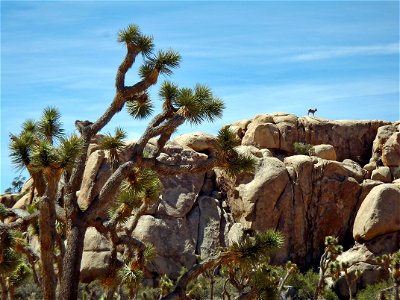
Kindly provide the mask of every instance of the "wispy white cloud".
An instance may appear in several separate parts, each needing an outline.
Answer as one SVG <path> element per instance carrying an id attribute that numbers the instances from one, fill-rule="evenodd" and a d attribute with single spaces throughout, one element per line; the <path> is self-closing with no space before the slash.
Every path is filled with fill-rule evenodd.
<path id="1" fill-rule="evenodd" d="M 377 45 L 359 46 L 350 46 L 327 48 L 306 52 L 289 57 L 288 61 L 296 62 L 297 61 L 310 61 L 323 60 L 344 57 L 352 56 L 369 55 L 378 55 L 399 54 L 399 43 L 390 43 L 388 44 Z"/>

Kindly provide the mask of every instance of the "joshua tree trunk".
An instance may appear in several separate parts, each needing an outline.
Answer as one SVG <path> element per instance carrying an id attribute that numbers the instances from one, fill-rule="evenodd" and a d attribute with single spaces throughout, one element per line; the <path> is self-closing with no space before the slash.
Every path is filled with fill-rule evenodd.
<path id="1" fill-rule="evenodd" d="M 42 285 L 43 287 L 44 299 L 49 300 L 55 299 L 56 282 L 57 283 L 54 267 L 54 243 L 56 238 L 55 225 L 56 218 L 55 203 L 58 179 L 57 178 L 57 174 L 49 174 L 54 176 L 48 176 L 48 184 L 45 195 L 41 198 L 39 220 L 40 232 L 41 260 Z"/>
<path id="2" fill-rule="evenodd" d="M 1 299 L 6 300 L 8 299 L 8 288 L 5 280 L 1 275 L 0 277 L 1 294 Z"/>
<path id="3" fill-rule="evenodd" d="M 80 275 L 80 268 L 83 251 L 85 233 L 87 228 L 85 224 L 81 224 L 77 223 L 70 227 L 68 231 L 67 238 L 67 246 L 65 256 L 63 262 L 63 271 L 61 284 L 59 298 L 61 300 L 70 300 L 77 299 L 78 295 L 78 291 Z"/>

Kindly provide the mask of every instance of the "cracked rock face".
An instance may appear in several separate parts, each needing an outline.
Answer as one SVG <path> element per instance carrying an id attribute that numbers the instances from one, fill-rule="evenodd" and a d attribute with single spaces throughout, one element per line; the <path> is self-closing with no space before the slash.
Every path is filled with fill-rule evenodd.
<path id="1" fill-rule="evenodd" d="M 381 121 L 331 121 L 314 117 L 297 117 L 290 114 L 278 113 L 257 116 L 253 119 L 240 121 L 228 126 L 241 140 L 242 144 L 237 151 L 253 156 L 257 163 L 256 172 L 239 174 L 236 179 L 228 178 L 219 170 L 198 174 L 188 174 L 161 178 L 164 187 L 159 204 L 141 217 L 134 233 L 135 237 L 154 244 L 157 253 L 156 258 L 148 267 L 148 273 L 155 277 L 165 274 L 175 277 L 183 266 L 188 268 L 194 264 L 197 254 L 203 258 L 213 254 L 218 247 L 229 245 L 248 232 L 264 230 L 271 228 L 282 231 L 285 236 L 285 245 L 274 258 L 275 263 L 289 259 L 304 267 L 315 265 L 323 251 L 325 235 L 337 235 L 340 241 L 350 246 L 354 244 L 353 233 L 356 240 L 370 242 L 392 233 L 378 226 L 388 221 L 374 222 L 376 213 L 381 221 L 381 204 L 371 205 L 378 197 L 382 204 L 390 198 L 382 179 L 371 175 L 383 160 L 384 149 L 396 149 L 396 139 L 391 137 L 400 126 Z M 207 159 L 207 155 L 214 152 L 215 137 L 198 132 L 180 137 L 169 144 L 159 158 L 162 162 L 174 164 L 196 162 Z M 100 183 L 107 174 L 107 162 L 105 158 L 100 164 L 101 154 L 94 151 L 92 163 L 87 165 L 88 180 L 95 180 L 95 186 L 87 182 L 87 191 L 93 194 L 96 189 L 96 181 Z M 316 156 L 292 155 L 294 142 L 310 143 L 314 145 L 329 144 L 329 156 L 322 155 Z M 389 169 L 391 176 L 389 181 L 394 179 L 396 170 L 400 165 L 390 165 Z M 359 221 L 359 213 L 365 210 L 365 221 Z M 396 228 L 400 222 L 395 220 L 390 228 Z M 391 184 L 392 191 L 398 189 L 399 184 Z M 371 163 L 362 168 L 359 162 L 367 163 L 371 159 Z M 386 213 L 393 217 L 393 209 Z M 358 230 L 359 223 L 365 226 Z M 400 207 L 397 203 L 389 202 Z"/>

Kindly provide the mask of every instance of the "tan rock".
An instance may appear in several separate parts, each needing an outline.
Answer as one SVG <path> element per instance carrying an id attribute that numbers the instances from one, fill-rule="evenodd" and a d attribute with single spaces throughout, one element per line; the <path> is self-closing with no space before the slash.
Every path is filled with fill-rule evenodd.
<path id="1" fill-rule="evenodd" d="M 371 175 L 371 179 L 381 181 L 385 183 L 389 183 L 392 182 L 392 177 L 391 172 L 389 167 L 380 167 L 372 171 Z"/>
<path id="2" fill-rule="evenodd" d="M 357 213 L 354 224 L 353 232 L 353 236 L 356 241 L 361 242 L 370 240 L 378 236 L 396 231 L 400 231 L 400 187 L 394 184 L 381 184 L 381 185 L 374 187 L 362 203 Z"/>
<path id="3" fill-rule="evenodd" d="M 290 153 L 293 153 L 293 147 L 294 143 L 298 141 L 299 137 L 298 138 L 297 121 L 297 117 L 295 123 L 287 122 L 280 122 L 276 124 L 280 134 L 280 150 Z M 289 121 L 293 121 L 290 118 L 289 119 Z"/>
<path id="4" fill-rule="evenodd" d="M 253 122 L 248 125 L 248 128 L 243 138 L 242 143 L 244 145 L 252 145 L 258 148 L 279 149 L 280 145 L 280 134 L 277 126 L 271 123 L 263 123 Z"/>
<path id="5" fill-rule="evenodd" d="M 156 250 L 156 256 L 148 266 L 148 270 L 161 275 L 164 274 L 170 274 L 173 278 L 177 277 L 182 267 L 190 268 L 196 262 L 195 251 L 195 245 L 191 238 L 191 233 L 188 221 L 184 218 L 175 218 L 164 216 L 163 219 L 148 215 L 144 215 L 139 220 L 138 224 L 133 233 L 134 236 L 144 242 L 153 244 Z"/>
<path id="6" fill-rule="evenodd" d="M 322 144 L 320 145 L 316 145 L 311 148 L 310 153 L 311 155 L 316 156 L 323 159 L 330 160 L 336 160 L 336 154 L 335 149 L 332 145 L 326 144 Z"/>
<path id="7" fill-rule="evenodd" d="M 360 290 L 365 288 L 370 285 L 377 283 L 388 278 L 388 275 L 386 271 L 378 265 L 376 265 L 375 258 L 382 255 L 392 253 L 396 251 L 400 248 L 400 231 L 387 234 L 375 238 L 362 244 L 357 244 L 350 249 L 342 253 L 337 259 L 340 262 L 346 262 L 351 266 L 348 271 L 350 278 L 354 278 L 355 271 L 358 270 L 361 272 L 361 276 L 352 282 L 352 290 L 353 294 Z M 334 290 L 338 293 L 340 298 L 348 298 L 348 290 L 347 283 L 344 277 L 340 277 L 334 284 Z"/>
<path id="8" fill-rule="evenodd" d="M 188 147 L 192 149 L 197 152 L 203 153 L 207 153 L 214 152 L 216 143 L 217 141 L 217 137 L 213 135 L 207 133 L 201 132 L 197 132 L 193 133 L 185 134 L 179 136 L 173 140 L 177 143 L 177 144 Z"/>
<path id="9" fill-rule="evenodd" d="M 385 143 L 382 150 L 382 161 L 385 166 L 394 167 L 399 167 L 400 165 L 400 132 L 394 132 Z"/>
<path id="10" fill-rule="evenodd" d="M 235 243 L 239 243 L 243 238 L 245 234 L 245 230 L 244 226 L 240 223 L 234 223 L 231 227 L 227 235 L 227 246 L 231 246 Z"/>
<path id="11" fill-rule="evenodd" d="M 21 194 L 24 194 L 30 192 L 30 191 L 33 186 L 33 179 L 30 177 L 24 184 L 22 187 L 21 192 Z"/>
<path id="12" fill-rule="evenodd" d="M 97 150 L 90 155 L 86 163 L 85 168 L 84 174 L 78 199 L 79 206 L 83 208 L 87 208 L 96 195 L 100 192 L 100 188 L 102 187 L 102 184 L 99 184 L 98 179 L 101 178 L 97 176 L 99 170 L 104 160 L 105 156 L 105 152 L 102 150 Z"/>
<path id="13" fill-rule="evenodd" d="M 396 125 L 392 124 L 386 124 L 380 127 L 379 127 L 375 138 L 373 142 L 372 155 L 371 161 L 376 161 L 380 159 L 382 155 L 383 146 L 393 133 L 397 131 Z"/>
<path id="14" fill-rule="evenodd" d="M 108 251 L 112 249 L 112 247 L 111 243 L 108 239 L 108 238 L 99 233 L 94 227 L 89 227 L 86 232 L 85 234 L 84 243 L 84 251 L 98 251 L 96 252 L 104 251 Z"/>
<path id="15" fill-rule="evenodd" d="M 197 247 L 197 253 L 199 253 L 202 258 L 205 258 L 215 254 L 218 248 L 221 247 L 220 238 L 221 213 L 221 209 L 217 205 L 216 199 L 207 196 L 199 197 L 198 202 L 200 211 L 198 232 Z"/>
<path id="16" fill-rule="evenodd" d="M 80 282 L 88 283 L 99 278 L 103 276 L 107 270 L 110 259 L 111 251 L 84 251 L 82 254 L 81 267 Z"/>
<path id="17" fill-rule="evenodd" d="M 274 113 L 270 114 L 272 116 L 274 124 L 283 123 L 290 123 L 296 125 L 298 117 L 296 115 L 287 113 L 279 112 L 278 113 Z"/>
<path id="18" fill-rule="evenodd" d="M 179 218 L 186 216 L 193 206 L 203 186 L 205 173 L 192 174 L 188 173 L 172 176 L 164 176 L 160 179 L 164 187 L 163 189 L 160 202 L 157 209 L 157 213 L 163 215 L 167 215 Z M 196 152 L 189 148 L 183 148 L 180 146 L 166 146 L 163 155 L 159 156 L 159 160 L 165 163 L 174 165 L 181 164 L 189 164 L 198 163 L 207 159 L 207 155 Z"/>

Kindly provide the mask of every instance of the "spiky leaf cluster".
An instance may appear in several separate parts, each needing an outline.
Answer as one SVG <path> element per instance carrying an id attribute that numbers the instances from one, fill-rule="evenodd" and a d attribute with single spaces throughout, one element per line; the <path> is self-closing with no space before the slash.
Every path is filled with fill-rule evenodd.
<path id="1" fill-rule="evenodd" d="M 10 151 L 10 155 L 12 163 L 17 169 L 22 169 L 26 167 L 30 164 L 31 160 L 30 156 L 32 151 L 32 147 L 34 146 L 37 139 L 33 133 L 29 131 L 25 132 L 23 131 L 20 135 L 16 136 L 11 134 L 11 142 L 9 146 Z"/>
<path id="2" fill-rule="evenodd" d="M 126 285 L 130 287 L 131 288 L 137 288 L 142 283 L 144 276 L 144 274 L 142 270 L 138 269 L 132 269 L 129 265 L 125 265 L 119 270 L 118 275 L 118 277 L 121 283 Z"/>
<path id="3" fill-rule="evenodd" d="M 62 128 L 62 124 L 60 120 L 61 116 L 60 112 L 56 108 L 52 107 L 48 107 L 44 109 L 42 116 L 40 120 L 37 124 L 37 130 L 39 134 L 42 138 L 46 139 L 52 144 L 54 138 L 61 138 L 64 133 L 64 129 Z"/>
<path id="4" fill-rule="evenodd" d="M 126 132 L 121 128 L 117 127 L 115 130 L 114 135 L 112 135 L 109 133 L 103 137 L 99 145 L 101 149 L 109 151 L 111 163 L 113 167 L 114 168 L 119 161 L 119 153 L 124 149 L 125 145 L 124 140 L 127 136 Z"/>
<path id="5" fill-rule="evenodd" d="M 159 287 L 161 291 L 161 295 L 164 296 L 170 292 L 171 292 L 174 286 L 174 282 L 165 274 L 162 276 L 161 277 L 159 283 Z"/>
<path id="6" fill-rule="evenodd" d="M 116 202 L 112 207 L 110 213 L 113 217 L 118 211 L 120 215 L 118 220 L 124 221 L 131 215 L 131 211 L 135 208 L 138 208 L 144 201 L 148 204 L 153 203 L 159 199 L 159 195 L 162 189 L 162 185 L 157 173 L 150 169 L 145 169 L 141 170 L 135 170 L 131 176 L 122 182 L 118 198 Z"/>
<path id="7" fill-rule="evenodd" d="M 137 25 L 133 24 L 130 25 L 129 25 L 124 29 L 119 31 L 118 34 L 118 42 L 123 43 L 129 44 L 133 44 L 140 49 L 140 51 L 143 55 L 147 56 L 151 54 L 154 48 L 154 40 L 152 36 L 150 36 L 142 34 L 140 29 Z"/>
<path id="8" fill-rule="evenodd" d="M 59 168 L 59 159 L 58 154 L 56 150 L 51 143 L 47 140 L 42 140 L 32 148 L 32 152 L 30 157 L 31 159 L 31 169 L 37 171 L 43 170 L 44 168 L 53 167 Z"/>
<path id="9" fill-rule="evenodd" d="M 281 278 L 279 273 L 276 267 L 264 263 L 258 266 L 253 271 L 250 277 L 249 276 L 250 281 L 250 285 L 257 293 L 257 299 L 277 299 L 277 288 L 279 284 Z"/>
<path id="10" fill-rule="evenodd" d="M 246 265 L 250 266 L 269 259 L 270 254 L 277 250 L 284 244 L 284 238 L 281 232 L 270 230 L 257 234 L 255 237 L 246 237 L 242 239 L 239 243 L 234 243 L 227 251 L 233 253 L 236 258 L 235 261 L 242 265 Z"/>
<path id="11" fill-rule="evenodd" d="M 253 172 L 256 163 L 253 157 L 239 153 L 235 148 L 240 145 L 240 141 L 237 137 L 229 128 L 225 127 L 220 130 L 217 137 L 217 142 L 216 146 L 217 156 L 221 162 L 221 167 L 226 171 L 227 175 L 231 176 L 235 176 L 242 172 Z"/>
<path id="12" fill-rule="evenodd" d="M 59 161 L 60 167 L 66 170 L 70 171 L 74 165 L 75 161 L 81 152 L 83 148 L 83 142 L 81 138 L 74 134 L 67 138 L 63 137 L 60 140 L 60 145 L 57 150 L 58 159 Z"/>
<path id="13" fill-rule="evenodd" d="M 8 212 L 6 206 L 5 208 L 4 204 L 0 203 L 0 220 L 1 220 L 8 216 Z"/>
<path id="14" fill-rule="evenodd" d="M 142 66 L 140 67 L 139 72 L 140 77 L 144 79 L 150 76 L 154 70 L 161 74 L 170 76 L 173 72 L 172 69 L 179 67 L 181 59 L 181 55 L 177 52 L 171 49 L 165 50 L 160 50 L 153 56 L 148 58 Z"/>
<path id="15" fill-rule="evenodd" d="M 133 99 L 129 101 L 126 102 L 126 107 L 129 114 L 136 119 L 143 119 L 148 117 L 153 113 L 154 107 L 154 106 L 149 97 L 147 93 L 141 96 L 137 99 Z"/>
<path id="16" fill-rule="evenodd" d="M 29 119 L 25 121 L 24 122 L 22 125 L 22 131 L 25 132 L 35 133 L 37 130 L 38 125 L 36 121 L 31 119 Z"/>
<path id="17" fill-rule="evenodd" d="M 336 259 L 338 255 L 339 255 L 343 252 L 343 248 L 342 246 L 338 244 L 338 238 L 336 237 L 330 236 L 326 236 L 325 239 L 325 252 L 329 253 L 328 254 L 329 259 L 332 261 Z"/>
<path id="18" fill-rule="evenodd" d="M 16 267 L 12 274 L 10 275 L 8 280 L 10 285 L 15 287 L 20 285 L 27 281 L 30 277 L 32 275 L 32 271 L 24 262 L 20 262 Z"/>
<path id="19" fill-rule="evenodd" d="M 208 121 L 212 122 L 216 119 L 221 117 L 224 108 L 224 104 L 222 100 L 214 96 L 211 89 L 208 86 L 197 84 L 194 89 L 188 88 L 181 88 L 178 93 L 175 97 L 171 99 L 176 107 L 176 108 L 180 109 L 180 114 L 187 120 L 192 124 L 199 124 L 204 121 Z M 170 92 L 173 94 L 174 93 L 173 88 Z"/>

